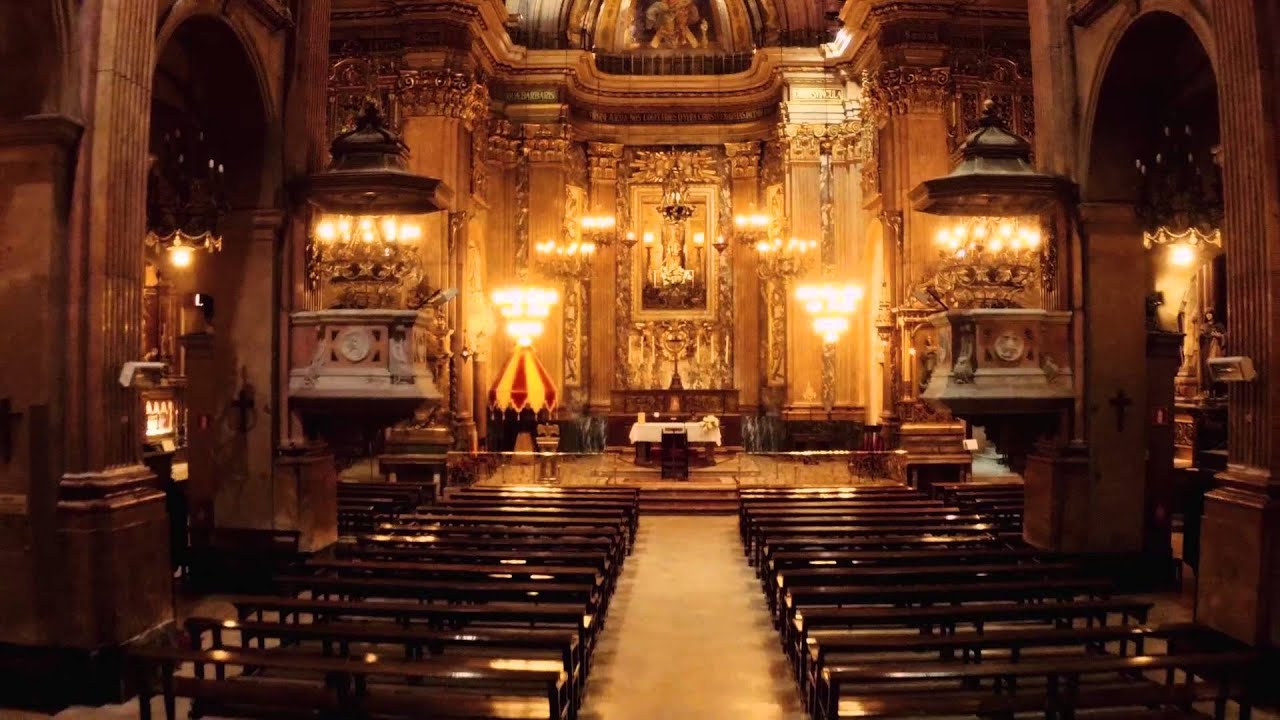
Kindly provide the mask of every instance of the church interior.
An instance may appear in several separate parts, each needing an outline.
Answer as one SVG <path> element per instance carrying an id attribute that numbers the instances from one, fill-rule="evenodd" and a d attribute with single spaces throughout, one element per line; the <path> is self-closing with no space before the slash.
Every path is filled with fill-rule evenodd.
<path id="1" fill-rule="evenodd" d="M 855 718 L 1187 720 L 1277 718 L 1276 649 L 1280 647 L 1280 375 L 1280 195 L 1280 7 L 1275 0 L 0 0 L 0 552 L 0 719 L 153 717 L 498 720 L 851 720 Z"/>

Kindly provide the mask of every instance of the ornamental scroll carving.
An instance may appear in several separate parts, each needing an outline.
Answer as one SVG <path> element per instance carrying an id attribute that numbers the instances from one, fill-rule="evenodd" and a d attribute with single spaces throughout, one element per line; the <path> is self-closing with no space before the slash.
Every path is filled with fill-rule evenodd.
<path id="1" fill-rule="evenodd" d="M 967 136 L 978 128 L 983 112 L 984 100 L 991 99 L 999 119 L 1016 134 L 1034 144 L 1035 123 L 1032 82 L 1026 62 L 1021 63 L 1016 59 L 1001 57 L 983 51 L 961 52 L 956 60 L 952 73 L 954 88 L 951 113 L 949 119 L 949 142 L 953 153 Z"/>
<path id="2" fill-rule="evenodd" d="M 952 68 L 944 66 L 930 68 L 898 67 L 886 63 L 875 73 L 864 77 L 867 81 L 863 88 L 864 96 L 871 99 L 872 104 L 882 109 L 887 115 L 896 115 L 914 112 L 943 112 L 948 108 L 952 87 Z"/>
<path id="3" fill-rule="evenodd" d="M 399 90 L 399 77 L 402 70 L 401 62 L 395 57 L 370 55 L 364 56 L 345 57 L 331 63 L 328 81 L 328 138 L 354 127 L 354 119 L 363 109 L 366 103 L 372 102 L 378 106 L 383 115 L 398 132 L 403 131 L 403 119 L 400 113 Z"/>
<path id="4" fill-rule="evenodd" d="M 413 69 L 400 71 L 398 89 L 403 110 L 407 115 L 430 116 L 440 116 L 460 119 L 468 130 L 474 130 L 477 120 L 487 117 L 489 105 L 489 93 L 487 87 L 475 75 L 444 70 Z"/>
<path id="5" fill-rule="evenodd" d="M 591 182 L 615 182 L 618 178 L 618 166 L 622 157 L 623 145 L 616 143 L 606 143 L 592 142 L 587 145 L 588 176 Z"/>

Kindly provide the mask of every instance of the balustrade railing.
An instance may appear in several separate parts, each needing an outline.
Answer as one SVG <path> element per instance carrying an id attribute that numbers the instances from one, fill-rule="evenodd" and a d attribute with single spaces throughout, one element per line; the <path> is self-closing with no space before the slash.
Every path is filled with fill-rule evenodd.
<path id="1" fill-rule="evenodd" d="M 661 53 L 636 52 L 624 54 L 595 54 L 596 69 L 602 73 L 618 75 L 654 75 L 669 76 L 724 75 L 742 73 L 751 69 L 755 56 L 755 52 L 726 53 L 700 52 Z"/>

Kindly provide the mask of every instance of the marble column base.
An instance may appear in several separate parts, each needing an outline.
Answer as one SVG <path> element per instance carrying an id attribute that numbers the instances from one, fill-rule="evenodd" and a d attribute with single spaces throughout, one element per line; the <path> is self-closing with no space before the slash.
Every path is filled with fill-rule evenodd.
<path id="1" fill-rule="evenodd" d="M 1215 479 L 1224 485 L 1205 495 L 1197 592 L 1196 620 L 1250 644 L 1280 648 L 1280 500 L 1277 496 L 1277 488 L 1265 471 L 1232 465 Z"/>
<path id="2" fill-rule="evenodd" d="M 297 530 L 299 534 L 299 551 L 306 553 L 317 552 L 337 542 L 337 472 L 332 453 L 324 443 L 303 443 L 281 447 L 277 456 L 272 479 L 275 514 L 272 528 L 279 530 Z"/>
<path id="3" fill-rule="evenodd" d="M 1061 447 L 1048 444 L 1039 444 L 1028 454 L 1024 474 L 1025 485 L 1024 500 L 1024 539 L 1034 546 L 1053 551 L 1083 551 L 1088 549 L 1090 511 L 1089 510 L 1088 482 L 1089 463 L 1087 451 L 1084 447 Z"/>

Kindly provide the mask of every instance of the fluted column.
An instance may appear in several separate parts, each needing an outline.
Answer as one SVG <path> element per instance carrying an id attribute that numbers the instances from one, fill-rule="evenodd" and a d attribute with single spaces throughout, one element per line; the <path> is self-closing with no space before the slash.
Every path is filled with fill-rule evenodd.
<path id="1" fill-rule="evenodd" d="M 597 269 L 591 276 L 589 311 L 589 406 L 593 414 L 607 414 L 611 406 L 611 394 L 616 365 L 614 329 L 617 281 L 618 242 L 597 249 Z M 622 159 L 623 145 L 615 143 L 589 143 L 588 147 L 589 201 L 592 213 L 614 214 L 617 206 L 618 166 Z M 626 218 L 617 218 L 618 240 L 627 232 Z"/>
<path id="2" fill-rule="evenodd" d="M 43 641 L 64 647 L 95 648 L 118 644 L 172 619 L 167 523 L 163 495 L 149 486 L 153 476 L 140 462 L 140 405 L 134 388 L 122 388 L 117 381 L 123 363 L 140 358 L 146 184 L 152 79 L 156 53 L 153 34 L 138 29 L 155 27 L 157 0 L 118 0 L 101 3 L 84 29 L 93 71 L 85 77 L 88 133 L 81 147 L 73 211 L 77 218 L 68 234 L 66 315 L 69 361 L 63 430 L 65 466 L 58 492 L 55 546 L 63 567 L 41 570 L 48 582 L 57 577 L 57 588 L 37 599 L 49 614 Z"/>
<path id="3" fill-rule="evenodd" d="M 729 251 L 734 281 L 735 324 L 733 346 L 734 367 L 733 371 L 734 385 L 738 389 L 741 412 L 745 415 L 753 414 L 758 410 L 761 398 L 760 391 L 764 373 L 761 363 L 761 340 L 763 336 L 761 310 L 761 290 L 757 269 L 757 258 L 754 249 L 731 242 Z M 748 213 L 760 206 L 761 147 L 759 142 L 730 143 L 725 146 L 730 161 L 733 207 L 734 213 Z"/>
<path id="4" fill-rule="evenodd" d="M 533 246 L 549 239 L 562 239 L 564 232 L 566 189 L 568 182 L 567 161 L 571 143 L 569 126 L 560 124 L 525 124 L 523 128 L 522 150 L 525 154 L 527 178 L 527 245 L 525 250 L 531 254 Z M 547 331 L 536 344 L 536 352 L 557 384 L 563 386 L 565 378 L 563 337 L 564 307 L 563 303 L 554 307 L 546 325 Z M 537 269 L 536 256 L 529 259 L 531 268 Z M 562 300 L 565 291 L 561 286 Z"/>
<path id="5" fill-rule="evenodd" d="M 1215 35 L 1225 211 L 1223 231 L 1227 268 L 1227 353 L 1251 358 L 1259 372 L 1256 381 L 1230 384 L 1228 407 L 1228 470 L 1217 477 L 1222 486 L 1206 495 L 1198 589 L 1197 619 L 1250 643 L 1280 645 L 1280 549 L 1280 467 L 1280 427 L 1275 426 L 1280 352 L 1275 335 L 1280 325 L 1280 286 L 1274 276 L 1280 263 L 1274 249 L 1280 246 L 1280 151 L 1274 129 L 1280 121 L 1276 75 L 1265 71 L 1278 65 L 1274 39 L 1280 31 L 1280 10 L 1265 0 L 1214 0 L 1211 14 Z"/>
<path id="6" fill-rule="evenodd" d="M 788 280 L 784 292 L 787 323 L 787 390 L 786 411 L 821 409 L 824 386 L 824 351 L 809 325 L 805 311 L 795 298 L 794 289 L 796 284 L 817 276 L 824 264 L 830 266 L 834 259 L 834 233 L 824 237 L 822 213 L 824 163 L 829 162 L 829 156 L 823 155 L 824 126 L 792 125 L 785 128 L 787 140 L 786 168 L 787 178 L 787 216 L 791 237 L 819 242 L 818 258 L 809 258 L 809 273 Z M 828 385 L 834 379 L 827 376 Z"/>

